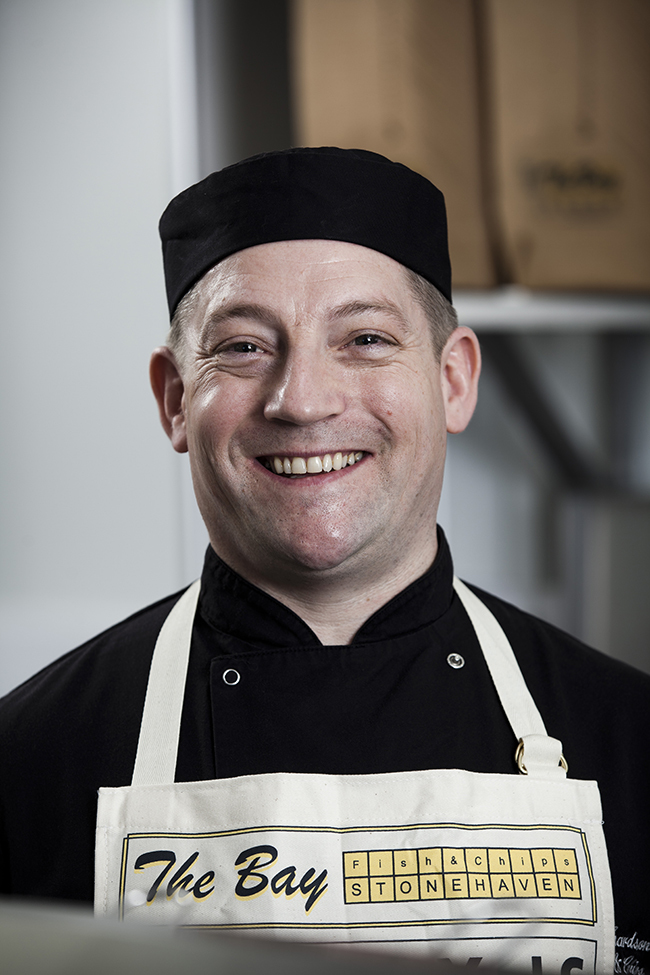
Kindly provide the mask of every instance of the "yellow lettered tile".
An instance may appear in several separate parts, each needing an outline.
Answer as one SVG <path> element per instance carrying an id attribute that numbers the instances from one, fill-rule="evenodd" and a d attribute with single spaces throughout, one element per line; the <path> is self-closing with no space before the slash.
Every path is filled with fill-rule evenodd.
<path id="1" fill-rule="evenodd" d="M 468 878 L 466 873 L 446 873 L 444 879 L 445 897 L 448 899 L 466 898 L 469 896 L 468 889 Z"/>
<path id="2" fill-rule="evenodd" d="M 395 879 L 395 898 L 397 901 L 412 900 L 419 900 L 419 894 L 418 877 L 416 874 L 407 876 L 396 875 Z"/>
<path id="3" fill-rule="evenodd" d="M 512 875 L 508 873 L 500 873 L 502 874 L 491 873 L 492 893 L 492 897 L 497 898 L 507 897 L 511 898 L 515 896 L 514 884 Z"/>
<path id="4" fill-rule="evenodd" d="M 393 854 L 391 850 L 385 851 L 369 851 L 369 872 L 371 876 L 377 876 L 392 875 L 393 871 Z"/>
<path id="5" fill-rule="evenodd" d="M 368 903 L 370 899 L 369 894 L 369 882 L 367 878 L 348 878 L 345 882 L 345 903 Z"/>
<path id="6" fill-rule="evenodd" d="M 395 900 L 394 891 L 394 881 L 392 876 L 383 878 L 377 877 L 373 877 L 369 880 L 370 887 L 371 902 L 391 902 Z"/>
<path id="7" fill-rule="evenodd" d="M 440 848 L 425 848 L 418 850 L 418 863 L 420 873 L 442 873 L 442 857 Z"/>
<path id="8" fill-rule="evenodd" d="M 538 893 L 538 897 L 558 897 L 559 895 L 557 876 L 555 873 L 551 874 L 537 873 L 536 878 Z"/>
<path id="9" fill-rule="evenodd" d="M 513 876 L 513 882 L 516 897 L 524 898 L 527 897 L 537 897 L 537 891 L 534 874 L 530 873 L 515 873 Z"/>
<path id="10" fill-rule="evenodd" d="M 531 873 L 533 868 L 530 850 L 524 849 L 509 849 L 510 854 L 511 868 L 514 873 L 520 872 L 525 873 Z"/>
<path id="11" fill-rule="evenodd" d="M 467 869 L 473 872 L 488 872 L 488 858 L 486 849 L 475 848 L 469 848 L 465 850 Z"/>
<path id="12" fill-rule="evenodd" d="M 468 875 L 468 888 L 470 897 L 489 898 L 491 895 L 490 876 L 486 873 L 470 873 Z"/>
<path id="13" fill-rule="evenodd" d="M 464 848 L 443 848 L 443 867 L 445 872 L 455 873 L 466 869 L 465 864 Z"/>
<path id="14" fill-rule="evenodd" d="M 570 898 L 581 899 L 579 879 L 577 874 L 569 874 L 557 873 L 560 898 Z"/>
<path id="15" fill-rule="evenodd" d="M 533 863 L 533 867 L 536 873 L 544 873 L 555 869 L 555 864 L 552 849 L 535 849 L 531 851 Z"/>
<path id="16" fill-rule="evenodd" d="M 443 876 L 440 874 L 420 874 L 420 899 L 440 899 L 444 898 Z"/>
<path id="17" fill-rule="evenodd" d="M 394 871 L 396 875 L 401 874 L 412 874 L 417 873 L 417 851 L 413 850 L 400 851 L 399 849 L 394 851 Z"/>
<path id="18" fill-rule="evenodd" d="M 556 868 L 558 872 L 573 873 L 577 873 L 578 871 L 575 853 L 574 849 L 553 849 Z"/>
<path id="19" fill-rule="evenodd" d="M 355 853 L 344 852 L 344 876 L 349 877 L 368 876 L 368 853 L 364 851 Z"/>
<path id="20" fill-rule="evenodd" d="M 501 873 L 510 871 L 510 862 L 508 849 L 493 848 L 488 850 L 489 868 L 491 873 Z"/>

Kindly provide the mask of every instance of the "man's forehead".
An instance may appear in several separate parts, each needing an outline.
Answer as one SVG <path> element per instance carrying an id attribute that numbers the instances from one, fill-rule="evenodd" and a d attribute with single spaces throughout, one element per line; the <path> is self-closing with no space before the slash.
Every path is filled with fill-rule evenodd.
<path id="1" fill-rule="evenodd" d="M 397 278 L 405 270 L 399 262 L 374 249 L 354 243 L 324 239 L 300 239 L 265 243 L 239 250 L 214 266 L 205 277 L 225 278 L 229 276 L 272 272 L 294 274 L 302 272 L 307 275 L 311 272 L 327 274 L 329 270 L 369 276 L 374 272 L 391 274 Z"/>
<path id="2" fill-rule="evenodd" d="M 352 302 L 398 307 L 410 294 L 406 268 L 388 256 L 367 247 L 346 242 L 317 239 L 271 242 L 244 249 L 226 258 L 205 274 L 197 286 L 204 311 L 210 306 L 215 310 L 222 305 L 249 299 L 281 303 L 322 298 L 334 310 Z"/>

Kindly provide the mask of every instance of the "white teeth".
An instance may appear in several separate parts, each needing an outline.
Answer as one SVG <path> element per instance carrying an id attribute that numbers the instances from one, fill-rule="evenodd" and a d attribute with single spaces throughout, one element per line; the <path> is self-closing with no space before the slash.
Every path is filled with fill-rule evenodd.
<path id="1" fill-rule="evenodd" d="M 279 475 L 294 475 L 317 474 L 323 472 L 338 471 L 359 461 L 364 457 L 364 452 L 360 451 L 345 453 L 338 451 L 333 454 L 328 453 L 322 456 L 315 455 L 308 458 L 300 457 L 293 458 L 274 456 L 270 462 L 270 467 Z"/>

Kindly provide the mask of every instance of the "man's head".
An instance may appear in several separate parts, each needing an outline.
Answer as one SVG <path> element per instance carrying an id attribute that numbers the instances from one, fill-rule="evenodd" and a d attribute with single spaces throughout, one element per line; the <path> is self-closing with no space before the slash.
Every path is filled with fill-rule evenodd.
<path id="1" fill-rule="evenodd" d="M 405 563 L 423 572 L 435 553 L 435 518 L 442 481 L 446 431 L 462 430 L 474 409 L 479 363 L 476 341 L 468 329 L 457 329 L 449 304 L 450 284 L 443 196 L 423 178 L 374 154 L 328 150 L 300 150 L 257 158 L 225 171 L 226 195 L 218 173 L 174 200 L 161 220 L 171 312 L 176 314 L 171 347 L 153 353 L 152 378 L 164 425 L 177 451 L 189 450 L 196 495 L 214 547 L 229 564 L 260 586 L 273 575 L 296 581 L 301 575 L 318 579 L 402 572 Z"/>

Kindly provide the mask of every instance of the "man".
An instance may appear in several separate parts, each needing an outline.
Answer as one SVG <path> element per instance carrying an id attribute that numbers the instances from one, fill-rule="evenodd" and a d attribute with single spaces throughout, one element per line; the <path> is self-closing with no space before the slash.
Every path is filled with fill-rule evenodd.
<path id="1" fill-rule="evenodd" d="M 91 900 L 96 816 L 95 905 L 99 913 L 331 940 L 396 942 L 458 959 L 505 960 L 532 970 L 605 971 L 613 964 L 612 876 L 621 969 L 641 972 L 650 946 L 650 845 L 647 833 L 650 680 L 489 595 L 454 584 L 450 552 L 436 524 L 447 432 L 461 432 L 474 410 L 480 362 L 477 338 L 454 321 L 443 196 L 421 176 L 370 152 L 304 148 L 252 158 L 211 176 L 174 199 L 160 221 L 172 325 L 168 344 L 153 354 L 150 374 L 164 427 L 176 451 L 188 451 L 197 500 L 211 539 L 200 585 L 145 609 L 52 665 L 6 698 L 2 708 L 3 888 L 7 892 Z M 591 779 L 600 783 L 609 865 L 602 832 L 599 794 Z"/>

